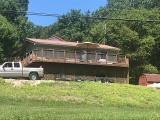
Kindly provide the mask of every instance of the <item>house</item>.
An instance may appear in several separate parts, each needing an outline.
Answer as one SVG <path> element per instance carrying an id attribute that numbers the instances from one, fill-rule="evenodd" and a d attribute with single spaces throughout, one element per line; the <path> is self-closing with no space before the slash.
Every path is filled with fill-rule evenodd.
<path id="1" fill-rule="evenodd" d="M 160 74 L 144 74 L 146 73 L 142 74 L 139 78 L 139 85 L 145 86 L 155 83 L 160 83 Z"/>
<path id="2" fill-rule="evenodd" d="M 71 80 L 75 79 L 86 80 L 95 80 L 95 78 L 99 77 L 103 77 L 107 79 L 109 81 L 121 83 L 129 83 L 129 62 L 125 55 L 119 55 L 119 53 L 120 49 L 118 48 L 106 45 L 98 44 L 87 42 L 82 43 L 76 42 L 68 42 L 56 36 L 54 36 L 48 39 L 42 39 L 26 38 L 26 40 L 22 47 L 21 51 L 19 52 L 19 56 L 20 60 L 23 65 L 24 66 L 37 67 L 41 66 L 44 68 L 44 72 L 45 74 L 43 79 L 62 79 Z"/>

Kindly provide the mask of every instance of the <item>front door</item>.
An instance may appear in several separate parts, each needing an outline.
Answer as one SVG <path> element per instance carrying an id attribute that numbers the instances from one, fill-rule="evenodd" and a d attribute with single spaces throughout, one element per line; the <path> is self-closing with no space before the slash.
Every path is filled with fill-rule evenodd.
<path id="1" fill-rule="evenodd" d="M 12 63 L 5 63 L 1 69 L 0 72 L 1 76 L 0 74 L 1 77 L 5 77 L 10 78 L 8 77 L 13 77 L 13 67 Z"/>

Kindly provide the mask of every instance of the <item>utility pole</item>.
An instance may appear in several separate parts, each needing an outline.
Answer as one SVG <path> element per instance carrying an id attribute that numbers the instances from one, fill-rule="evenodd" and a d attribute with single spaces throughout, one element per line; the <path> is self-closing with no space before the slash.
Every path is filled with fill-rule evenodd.
<path id="1" fill-rule="evenodd" d="M 101 39 L 103 40 L 100 40 L 99 44 L 104 44 L 105 45 L 107 40 L 106 37 L 106 23 L 104 23 L 102 27 L 103 31 L 105 31 L 104 34 L 103 38 Z"/>

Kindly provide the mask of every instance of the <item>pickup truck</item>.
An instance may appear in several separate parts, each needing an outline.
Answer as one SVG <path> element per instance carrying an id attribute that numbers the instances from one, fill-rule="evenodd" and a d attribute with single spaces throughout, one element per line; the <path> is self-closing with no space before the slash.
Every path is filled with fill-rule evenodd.
<path id="1" fill-rule="evenodd" d="M 0 66 L 0 77 L 5 78 L 29 78 L 31 80 L 37 80 L 43 77 L 44 73 L 44 72 L 43 68 L 37 68 L 25 67 L 24 68 L 20 62 L 6 62 L 1 65 Z"/>

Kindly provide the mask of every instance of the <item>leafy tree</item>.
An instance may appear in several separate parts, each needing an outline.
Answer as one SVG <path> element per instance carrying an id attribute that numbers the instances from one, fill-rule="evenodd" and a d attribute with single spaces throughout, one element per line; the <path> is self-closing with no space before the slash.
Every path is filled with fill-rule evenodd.
<path id="1" fill-rule="evenodd" d="M 1 0 L 0 4 L 0 8 L 1 12 L 0 11 L 2 21 L 1 22 L 1 34 L 0 38 L 2 42 L 1 43 L 1 48 L 3 51 L 3 55 L 1 55 L 1 59 L 7 60 L 6 59 L 6 57 L 9 57 L 17 48 L 17 50 L 21 47 L 22 43 L 26 36 L 26 23 L 27 19 L 26 17 L 26 13 L 28 6 L 28 0 Z M 6 25 L 4 28 L 4 23 L 6 23 Z M 8 33 L 8 37 L 7 35 Z M 11 33 L 12 32 L 14 33 Z"/>
<path id="2" fill-rule="evenodd" d="M 128 58 L 129 56 L 130 62 L 130 75 L 132 76 L 136 76 L 137 79 L 139 74 L 135 71 L 139 70 L 139 66 L 144 66 L 148 64 L 156 65 L 157 64 L 153 64 L 154 59 L 152 54 L 158 55 L 158 54 L 155 50 L 155 45 L 158 51 L 160 47 L 155 44 L 159 42 L 159 24 L 157 24 L 153 22 L 146 22 L 126 21 L 122 20 L 118 21 L 110 20 L 106 20 L 102 22 L 100 22 L 91 29 L 91 36 L 93 40 L 93 42 L 95 42 L 100 39 L 105 41 L 103 41 L 103 43 L 121 48 L 122 52 L 122 54 L 126 54 Z M 113 14 L 107 14 L 106 17 L 111 18 L 124 18 L 131 19 L 148 20 L 152 19 L 153 20 L 157 20 L 160 18 L 159 9 L 155 8 L 149 11 L 148 10 L 143 8 L 141 9 L 132 9 L 134 8 L 130 9 L 132 10 L 124 9 L 120 11 L 115 11 L 111 13 Z M 103 29 L 103 27 L 105 24 L 107 28 Z M 152 61 L 152 62 L 149 61 L 153 60 Z M 160 62 L 158 63 L 157 61 L 158 65 Z M 154 58 L 156 57 L 155 55 Z"/>
<path id="3" fill-rule="evenodd" d="M 91 12 L 87 11 L 84 16 L 80 11 L 81 10 L 73 10 L 75 9 L 72 10 L 68 13 L 65 15 L 64 15 L 58 19 L 58 31 L 55 32 L 55 35 L 60 36 L 65 39 L 68 40 L 77 42 L 76 41 L 82 42 L 83 41 L 90 41 L 89 30 L 91 28 L 92 24 L 92 20 L 90 18 L 89 20 L 90 14 L 90 13 Z"/>
<path id="4" fill-rule="evenodd" d="M 150 64 L 144 64 L 146 65 L 141 65 L 134 68 L 132 68 L 132 71 L 130 75 L 131 76 L 130 81 L 131 84 L 138 84 L 138 80 L 140 76 L 144 73 L 153 74 L 157 74 L 158 72 L 158 71 L 157 67 L 154 66 Z"/>
<path id="5" fill-rule="evenodd" d="M 159 7 L 160 5 L 159 0 L 108 0 L 108 7 L 112 10 L 120 10 L 125 9 L 136 8 L 134 9 L 140 8 L 153 9 L 151 8 Z"/>
<path id="6" fill-rule="evenodd" d="M 40 38 L 44 39 L 42 38 L 48 38 L 48 33 L 45 32 L 48 30 L 45 30 L 45 27 L 36 25 L 32 24 L 34 23 L 28 22 L 26 24 L 26 37 L 35 38 L 39 39 Z"/>
<path id="7" fill-rule="evenodd" d="M 27 9 L 28 11 L 28 5 L 29 1 L 27 0 L 1 0 L 0 5 L 1 14 L 6 17 L 8 21 L 14 23 L 15 21 L 15 23 L 19 21 L 18 18 L 20 16 L 25 16 L 26 14 Z"/>
<path id="8" fill-rule="evenodd" d="M 16 50 L 18 43 L 19 45 L 18 41 L 16 41 L 18 38 L 18 33 L 16 29 L 13 25 L 8 22 L 6 18 L 0 15 L 0 60 L 3 61 L 7 60 L 7 58 L 9 58 L 17 49 Z"/>
<path id="9" fill-rule="evenodd" d="M 107 6 L 103 6 L 102 8 L 102 5 L 99 9 L 92 13 L 92 16 L 95 17 L 105 17 L 109 11 L 108 12 Z"/>

